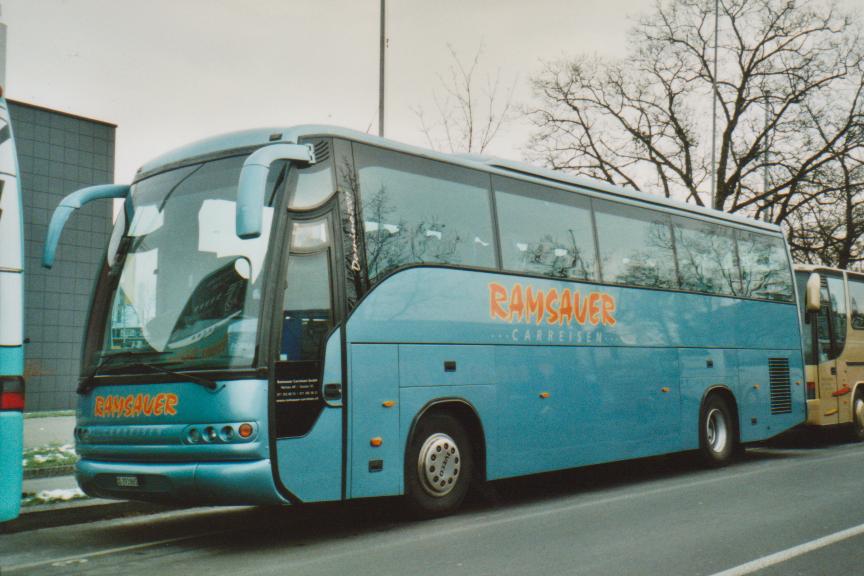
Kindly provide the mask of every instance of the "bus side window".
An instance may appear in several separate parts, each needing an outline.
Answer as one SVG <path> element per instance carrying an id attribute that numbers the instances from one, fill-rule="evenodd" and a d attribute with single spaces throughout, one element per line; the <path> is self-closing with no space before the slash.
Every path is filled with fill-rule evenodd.
<path id="1" fill-rule="evenodd" d="M 731 229 L 708 223 L 675 216 L 672 221 L 675 235 L 675 249 L 682 289 L 725 295 L 734 295 L 740 293 L 740 273 L 736 258 L 734 234 Z"/>
<path id="2" fill-rule="evenodd" d="M 850 279 L 849 284 L 851 315 L 851 327 L 856 330 L 864 330 L 864 282 L 854 280 Z"/>
<path id="3" fill-rule="evenodd" d="M 493 180 L 501 239 L 502 262 L 505 270 L 538 274 L 559 278 L 596 279 L 595 247 L 590 205 L 590 201 L 585 197 L 569 192 L 495 176 Z"/>
<path id="4" fill-rule="evenodd" d="M 830 297 L 830 309 L 833 334 L 834 338 L 831 357 L 836 358 L 840 356 L 845 345 L 847 326 L 846 298 L 844 281 L 842 277 L 827 276 L 827 281 Z"/>
<path id="5" fill-rule="evenodd" d="M 789 302 L 793 300 L 793 280 L 784 242 L 781 238 L 737 230 L 736 235 L 741 268 L 742 282 L 741 296 L 767 300 L 784 301 Z"/>
<path id="6" fill-rule="evenodd" d="M 821 305 L 817 319 L 819 347 L 819 361 L 822 362 L 835 359 L 841 354 L 845 345 L 846 333 L 846 305 L 844 284 L 842 278 L 827 275 L 823 273 L 821 277 L 822 281 L 821 290 Z"/>
<path id="7" fill-rule="evenodd" d="M 830 319 L 832 315 L 831 306 L 831 300 L 826 280 L 823 275 L 820 296 L 821 307 L 818 313 L 817 324 L 819 352 L 819 363 L 824 362 L 830 359 L 831 355 L 831 334 Z"/>
<path id="8" fill-rule="evenodd" d="M 594 204 L 602 274 L 605 282 L 657 288 L 679 288 L 669 215 L 661 212 L 594 199 Z"/>
<path id="9" fill-rule="evenodd" d="M 488 175 L 479 171 L 360 144 L 354 144 L 361 197 L 361 207 L 369 280 L 374 281 L 395 268 L 414 263 L 438 263 L 493 268 L 496 264 Z"/>
<path id="10" fill-rule="evenodd" d="M 283 361 L 313 361 L 318 359 L 323 341 L 333 324 L 331 296 L 329 239 L 327 233 L 327 219 L 309 223 L 295 222 L 292 237 L 292 249 L 287 266 L 287 284 L 283 299 L 283 313 L 282 334 L 279 359 Z"/>

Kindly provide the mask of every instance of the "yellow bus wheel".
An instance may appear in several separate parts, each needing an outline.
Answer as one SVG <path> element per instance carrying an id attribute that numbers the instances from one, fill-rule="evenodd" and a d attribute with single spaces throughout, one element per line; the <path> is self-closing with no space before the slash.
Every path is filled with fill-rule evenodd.
<path id="1" fill-rule="evenodd" d="M 856 441 L 864 441 L 864 391 L 860 388 L 856 391 L 853 403 L 852 409 L 853 407 L 851 430 L 852 439 Z"/>

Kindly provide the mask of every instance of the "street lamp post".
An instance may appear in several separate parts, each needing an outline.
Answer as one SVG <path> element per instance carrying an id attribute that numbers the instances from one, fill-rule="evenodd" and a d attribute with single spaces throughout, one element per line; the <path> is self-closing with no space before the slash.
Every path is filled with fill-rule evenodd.
<path id="1" fill-rule="evenodd" d="M 379 136 L 384 136 L 385 97 L 385 61 L 386 39 L 386 0 L 381 0 L 380 9 L 380 48 L 379 75 L 379 127 L 378 132 Z"/>
<path id="2" fill-rule="evenodd" d="M 711 208 L 715 208 L 717 175 L 716 168 L 716 137 L 717 81 L 718 43 L 719 21 L 719 0 L 715 0 L 714 52 L 713 56 L 712 93 L 712 123 L 711 170 Z"/>

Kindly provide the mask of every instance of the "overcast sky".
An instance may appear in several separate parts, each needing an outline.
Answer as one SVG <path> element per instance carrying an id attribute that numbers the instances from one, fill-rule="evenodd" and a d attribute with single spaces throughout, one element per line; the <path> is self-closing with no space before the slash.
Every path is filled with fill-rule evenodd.
<path id="1" fill-rule="evenodd" d="M 216 133 L 262 126 L 285 126 L 303 123 L 328 123 L 365 131 L 377 132 L 379 0 L 0 0 L 3 21 L 8 25 L 7 97 L 117 124 L 116 181 L 128 182 L 142 163 L 174 147 Z M 433 108 L 430 94 L 451 65 L 448 43 L 467 60 L 484 44 L 481 77 L 499 72 L 507 85 L 517 81 L 516 102 L 524 102 L 530 97 L 529 80 L 545 62 L 585 51 L 620 57 L 632 18 L 649 5 L 646 0 L 432 0 L 388 0 L 387 137 L 424 146 L 425 140 L 411 107 Z M 499 156 L 518 158 L 529 131 L 526 125 L 515 125 L 488 150 Z"/>

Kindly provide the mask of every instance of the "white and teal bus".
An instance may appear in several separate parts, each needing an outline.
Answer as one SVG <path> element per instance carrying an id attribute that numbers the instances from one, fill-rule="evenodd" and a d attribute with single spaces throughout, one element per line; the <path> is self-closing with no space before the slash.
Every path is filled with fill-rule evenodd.
<path id="1" fill-rule="evenodd" d="M 22 458 L 24 391 L 23 308 L 23 246 L 22 201 L 18 178 L 17 157 L 8 108 L 5 100 L 0 95 L 0 522 L 15 518 L 19 514 L 22 489 Z"/>
<path id="2" fill-rule="evenodd" d="M 95 496 L 160 501 L 260 504 L 290 504 L 401 495 L 422 515 L 452 512 L 476 482 L 674 452 L 699 449 L 711 465 L 726 464 L 741 445 L 775 436 L 806 419 L 801 339 L 789 252 L 779 227 L 504 160 L 442 154 L 339 128 L 304 126 L 229 134 L 186 146 L 142 166 L 132 184 L 81 189 L 63 201 L 52 219 L 44 259 L 50 267 L 63 224 L 76 207 L 99 197 L 124 199 L 95 291 L 78 385 L 77 478 L 84 491 Z"/>

